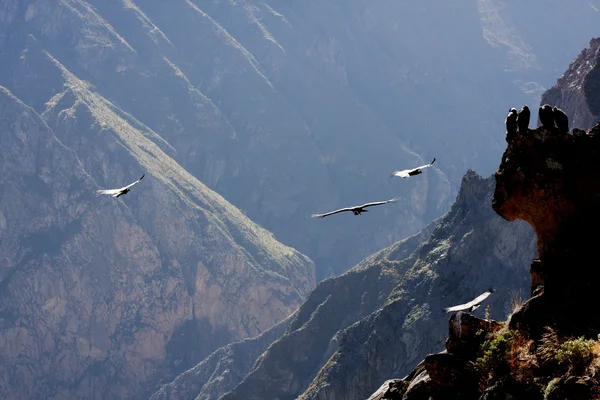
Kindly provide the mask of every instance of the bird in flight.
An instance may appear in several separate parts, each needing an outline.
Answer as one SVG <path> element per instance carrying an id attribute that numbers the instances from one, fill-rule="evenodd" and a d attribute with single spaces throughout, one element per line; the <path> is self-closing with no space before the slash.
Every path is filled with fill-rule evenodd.
<path id="1" fill-rule="evenodd" d="M 322 214 L 312 214 L 312 218 L 323 218 L 327 216 L 342 212 L 348 211 L 352 211 L 354 215 L 359 215 L 364 212 L 369 212 L 365 208 L 373 206 L 381 205 L 386 204 L 391 202 L 395 202 L 400 198 L 396 197 L 385 201 L 373 202 L 364 204 L 360 206 L 349 207 L 340 209 L 330 212 Z"/>
<path id="2" fill-rule="evenodd" d="M 144 178 L 145 174 L 143 174 L 138 180 L 124 187 L 116 189 L 97 190 L 97 194 L 99 195 L 101 194 L 110 195 L 113 197 L 117 198 L 130 192 L 130 188 L 137 184 L 138 183 Z"/>
<path id="3" fill-rule="evenodd" d="M 444 309 L 445 312 L 452 313 L 462 311 L 470 312 L 478 308 L 483 301 L 492 293 L 494 292 L 494 288 L 489 288 L 489 289 L 471 301 L 463 304 L 450 307 Z"/>
<path id="4" fill-rule="evenodd" d="M 414 176 L 422 173 L 422 169 L 429 167 L 431 167 L 436 160 L 435 157 L 431 163 L 424 165 L 418 167 L 413 169 L 409 169 L 401 171 L 394 171 L 391 175 L 390 177 L 399 177 L 406 178 L 410 176 Z"/>

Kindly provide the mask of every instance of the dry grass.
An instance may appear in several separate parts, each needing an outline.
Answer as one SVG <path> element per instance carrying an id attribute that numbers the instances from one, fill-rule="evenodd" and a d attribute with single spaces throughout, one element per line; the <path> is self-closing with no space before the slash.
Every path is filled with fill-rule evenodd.
<path id="1" fill-rule="evenodd" d="M 505 306 L 505 308 L 507 315 L 511 315 L 518 311 L 525 302 L 527 300 L 525 296 L 521 290 L 511 290 L 508 294 L 508 300 Z"/>
<path id="2" fill-rule="evenodd" d="M 509 376 L 522 383 L 528 383 L 537 382 L 546 386 L 546 391 L 552 378 L 570 376 L 600 376 L 600 337 L 596 340 L 583 337 L 570 337 L 562 335 L 551 327 L 546 327 L 546 332 L 537 344 L 523 333 L 504 328 L 494 334 L 489 335 L 487 341 L 482 345 L 480 355 L 476 363 L 482 372 L 480 384 L 481 391 L 487 388 L 494 382 Z"/>
<path id="3" fill-rule="evenodd" d="M 600 361 L 600 340 L 586 339 L 582 336 L 577 338 L 565 337 L 561 337 L 552 327 L 546 327 L 547 333 L 543 334 L 537 350 L 537 355 L 541 365 L 547 368 L 555 368 L 559 371 L 563 371 L 566 368 L 568 374 L 579 374 L 589 373 L 594 374 L 598 368 Z"/>
<path id="4" fill-rule="evenodd" d="M 556 355 L 560 346 L 561 341 L 556 330 L 551 327 L 546 327 L 547 332 L 542 335 L 537 351 L 537 356 L 541 366 L 548 367 L 553 367 L 557 363 L 556 359 Z"/>
<path id="5" fill-rule="evenodd" d="M 534 353 L 534 341 L 523 335 L 523 334 L 518 333 L 513 335 L 513 339 L 510 343 L 506 356 L 507 362 L 509 366 L 511 374 L 517 381 L 525 383 L 533 381 L 535 373 L 535 371 L 539 369 L 538 363 Z"/>

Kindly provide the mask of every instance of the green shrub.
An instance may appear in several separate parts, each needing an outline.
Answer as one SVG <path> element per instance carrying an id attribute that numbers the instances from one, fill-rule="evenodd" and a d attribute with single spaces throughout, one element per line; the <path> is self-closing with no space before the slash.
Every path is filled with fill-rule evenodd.
<path id="1" fill-rule="evenodd" d="M 594 356 L 593 350 L 596 342 L 590 339 L 585 339 L 583 336 L 576 339 L 566 341 L 559 346 L 555 358 L 561 364 L 569 364 L 576 368 L 587 366 L 592 360 Z"/>
<path id="2" fill-rule="evenodd" d="M 511 340 L 514 334 L 513 332 L 508 330 L 501 333 L 497 336 L 484 342 L 481 349 L 481 356 L 476 361 L 476 365 L 482 369 L 488 371 L 494 370 L 506 364 L 506 351 Z"/>

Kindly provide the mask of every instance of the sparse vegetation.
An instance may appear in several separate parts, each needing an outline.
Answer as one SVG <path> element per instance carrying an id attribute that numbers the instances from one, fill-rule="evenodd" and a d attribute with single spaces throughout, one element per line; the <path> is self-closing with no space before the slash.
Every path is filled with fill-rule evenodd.
<path id="1" fill-rule="evenodd" d="M 484 342 L 481 348 L 481 356 L 477 359 L 476 364 L 484 373 L 481 385 L 486 386 L 490 379 L 494 379 L 509 374 L 518 381 L 523 382 L 531 382 L 534 378 L 534 372 L 538 367 L 536 360 L 533 354 L 533 340 L 531 340 L 519 332 L 507 329 L 503 329 L 495 336 L 490 338 Z"/>
<path id="2" fill-rule="evenodd" d="M 541 338 L 537 353 L 540 360 L 545 367 L 556 367 L 562 372 L 566 367 L 569 374 L 583 374 L 586 369 L 594 369 L 594 361 L 600 354 L 600 343 L 598 340 L 588 339 L 582 336 L 572 339 L 560 337 L 554 328 L 547 327 L 547 332 Z"/>
<path id="3" fill-rule="evenodd" d="M 508 294 L 508 300 L 506 304 L 506 311 L 509 315 L 513 314 L 521 308 L 525 301 L 525 297 L 521 291 L 511 290 Z"/>
<path id="4" fill-rule="evenodd" d="M 581 371 L 590 364 L 594 357 L 594 348 L 597 343 L 595 340 L 589 339 L 585 339 L 583 336 L 578 338 L 566 341 L 560 345 L 556 355 L 556 360 L 561 364 L 569 364 L 572 369 L 577 372 Z"/>
<path id="5" fill-rule="evenodd" d="M 556 383 L 560 381 L 560 378 L 553 378 L 548 384 L 545 391 L 544 395 L 544 399 L 547 399 L 550 394 L 553 390 L 556 384 Z"/>
<path id="6" fill-rule="evenodd" d="M 477 359 L 476 364 L 479 367 L 484 371 L 493 372 L 506 363 L 506 353 L 509 343 L 513 336 L 513 332 L 509 330 L 505 330 L 495 337 L 492 338 L 485 341 L 482 346 L 482 355 Z"/>

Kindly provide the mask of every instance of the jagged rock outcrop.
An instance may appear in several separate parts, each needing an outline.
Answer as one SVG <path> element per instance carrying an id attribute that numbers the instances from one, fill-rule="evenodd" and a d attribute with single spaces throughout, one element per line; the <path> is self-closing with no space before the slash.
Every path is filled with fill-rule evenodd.
<path id="1" fill-rule="evenodd" d="M 567 113 L 572 126 L 587 130 L 600 121 L 600 38 L 595 38 L 590 41 L 589 47 L 585 49 L 573 60 L 564 74 L 558 79 L 556 84 L 542 95 L 541 104 L 548 104 L 559 105 Z"/>
<path id="2" fill-rule="evenodd" d="M 313 291 L 281 337 L 276 340 L 258 360 L 250 372 L 231 392 L 224 395 L 223 399 L 301 398 L 306 399 L 365 399 L 376 389 L 390 370 L 405 373 L 434 348 L 443 348 L 448 316 L 441 308 L 461 302 L 493 284 L 499 291 L 490 298 L 491 314 L 499 317 L 507 315 L 507 299 L 520 289 L 524 296 L 529 289 L 527 261 L 536 255 L 534 233 L 526 223 L 510 224 L 494 214 L 489 201 L 493 193 L 494 178 L 483 179 L 471 170 L 464 178 L 456 203 L 448 214 L 431 225 L 429 232 L 381 251 L 340 277 L 325 280 Z M 513 284 L 515 278 L 520 279 L 518 286 Z M 195 398 L 191 392 L 187 398 Z"/>
<path id="3" fill-rule="evenodd" d="M 450 319 L 449 335 L 444 352 L 426 356 L 425 361 L 402 380 L 390 380 L 370 397 L 374 400 L 398 398 L 405 399 L 447 399 L 452 398 L 484 400 L 515 397 L 519 399 L 565 398 L 580 399 L 596 398 L 598 384 L 593 376 L 582 376 L 585 365 L 557 379 L 544 390 L 543 384 L 551 380 L 550 369 L 537 375 L 537 383 L 514 379 L 514 375 L 533 367 L 540 369 L 534 361 L 535 357 L 544 360 L 548 353 L 559 351 L 560 343 L 553 348 L 539 340 L 549 327 L 568 337 L 583 335 L 596 337 L 600 326 L 599 318 L 581 305 L 593 303 L 596 296 L 595 288 L 600 274 L 593 266 L 596 259 L 593 230 L 600 221 L 600 139 L 588 133 L 577 136 L 540 127 L 524 135 L 520 134 L 510 138 L 498 171 L 495 175 L 496 183 L 492 205 L 495 211 L 508 221 L 525 220 L 535 229 L 539 259 L 534 260 L 532 271 L 532 297 L 512 315 L 502 334 L 495 334 L 504 327 L 500 323 L 478 319 L 468 314 L 457 314 Z M 520 356 L 510 361 L 505 360 L 509 345 L 520 348 Z M 482 348 L 485 340 L 489 343 L 487 355 Z M 490 373 L 486 380 L 482 381 L 479 376 Z M 483 381 L 489 383 L 488 387 L 481 387 Z M 474 366 L 476 359 L 481 365 Z"/>
<path id="4" fill-rule="evenodd" d="M 589 135 L 578 136 L 551 132 L 539 128 L 528 135 L 517 137 L 509 143 L 496 176 L 496 187 L 493 205 L 498 214 L 510 221 L 518 219 L 524 220 L 532 225 L 538 238 L 539 261 L 535 272 L 542 276 L 537 285 L 543 285 L 542 292 L 530 300 L 531 304 L 513 319 L 513 325 L 529 325 L 538 331 L 546 325 L 559 326 L 561 330 L 600 330 L 600 317 L 588 312 L 580 305 L 595 301 L 595 286 L 600 276 L 600 271 L 589 266 L 596 264 L 595 244 L 597 237 L 593 233 L 600 220 L 600 137 Z"/>
<path id="5" fill-rule="evenodd" d="M 255 0 L 210 2 L 197 0 L 0 0 L 0 83 L 41 114 L 47 102 L 62 91 L 62 81 L 40 62 L 38 52 L 46 52 L 111 103 L 118 111 L 131 116 L 157 134 L 151 139 L 184 168 L 289 245 L 310 256 L 318 266 L 318 279 L 340 274 L 374 252 L 416 232 L 449 208 L 466 168 L 471 167 L 486 175 L 494 171 L 504 144 L 494 134 L 503 122 L 494 111 L 503 107 L 507 98 L 530 102 L 530 92 L 548 85 L 571 56 L 568 50 L 593 34 L 597 20 L 586 2 L 570 5 L 573 13 L 579 15 L 579 24 L 561 24 L 561 5 L 534 0 L 517 7 L 503 7 L 501 0 L 470 1 L 449 5 L 440 1 L 426 5 L 385 0 L 380 3 L 350 0 L 341 8 L 337 0 L 289 2 Z M 306 216 L 359 202 L 390 198 L 398 194 L 409 200 L 392 209 L 372 212 L 367 219 L 340 218 L 316 222 Z M 384 180 L 392 170 L 425 163 L 437 155 L 440 165 L 418 179 L 390 185 Z M 449 136 L 447 127 L 460 127 L 457 132 Z M 555 51 L 548 40 L 565 51 Z M 529 17 L 535 24 L 521 23 Z"/>
<path id="6" fill-rule="evenodd" d="M 157 384 L 194 365 L 215 349 L 231 341 L 255 336 L 292 314 L 315 283 L 314 266 L 308 258 L 276 241 L 271 235 L 186 172 L 152 142 L 153 132 L 112 107 L 110 103 L 58 64 L 55 68 L 65 78 L 63 91 L 47 108 L 44 118 L 0 86 L 0 320 L 0 397 L 8 399 L 142 398 L 155 390 Z M 96 189 L 125 183 L 143 170 L 147 177 L 129 194 L 118 199 L 95 195 Z M 47 57 L 37 62 L 55 62 Z"/>
<path id="7" fill-rule="evenodd" d="M 600 138 L 598 131 L 600 123 L 589 129 L 574 128 L 572 134 L 542 127 L 505 138 L 508 144 L 495 177 L 496 183 L 492 204 L 495 211 L 508 221 L 525 220 L 534 228 L 537 238 L 538 258 L 531 262 L 531 297 L 503 325 L 478 319 L 466 314 L 452 317 L 446 347 L 448 353 L 463 360 L 458 372 L 472 371 L 471 363 L 476 361 L 480 377 L 462 383 L 461 390 L 470 387 L 473 391 L 460 398 L 485 400 L 513 398 L 520 399 L 591 399 L 600 397 L 600 383 L 597 376 L 600 342 L 596 340 L 600 324 L 598 316 L 582 305 L 594 303 L 596 298 L 595 288 L 600 274 L 594 266 L 596 262 L 594 230 L 600 220 Z M 600 79 L 594 70 L 597 66 L 600 41 L 596 40 L 571 65 L 568 71 L 542 99 L 544 104 L 559 93 L 566 93 L 556 105 L 562 108 L 583 107 L 570 111 L 581 121 L 589 107 L 590 97 L 582 96 L 582 84 L 595 86 Z M 448 382 L 442 377 L 430 376 L 421 364 L 403 379 L 387 380 L 370 399 L 447 399 L 456 395 L 456 389 L 434 392 Z M 571 90 L 579 90 L 581 102 L 574 104 Z"/>

